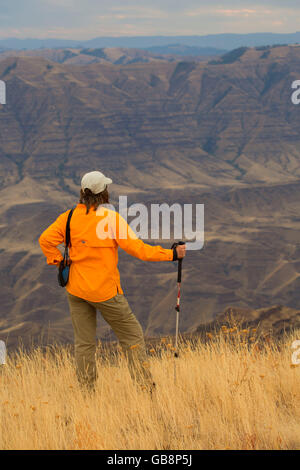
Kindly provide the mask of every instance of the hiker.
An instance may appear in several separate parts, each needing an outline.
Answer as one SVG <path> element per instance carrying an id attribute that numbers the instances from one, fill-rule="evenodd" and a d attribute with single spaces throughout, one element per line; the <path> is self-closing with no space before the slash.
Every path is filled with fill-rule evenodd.
<path id="1" fill-rule="evenodd" d="M 152 246 L 140 240 L 119 213 L 109 208 L 109 195 L 107 187 L 113 181 L 98 171 L 93 171 L 84 175 L 81 181 L 80 199 L 73 212 L 70 222 L 70 256 L 71 262 L 66 291 L 74 331 L 76 371 L 79 382 L 93 391 L 97 377 L 95 356 L 96 346 L 96 313 L 98 309 L 116 335 L 127 358 L 130 374 L 142 388 L 152 391 L 155 385 L 148 367 L 144 338 L 142 328 L 132 311 L 124 294 L 120 282 L 120 275 L 117 267 L 118 259 L 118 246 L 131 255 L 145 261 L 172 261 L 183 258 L 186 252 L 185 245 L 179 245 L 172 249 L 165 249 L 160 246 Z M 66 225 L 70 209 L 60 215 L 41 235 L 39 239 L 40 246 L 47 259 L 49 265 L 59 265 L 63 257 L 57 246 L 65 242 Z M 107 229 L 104 234 L 101 224 Z"/>

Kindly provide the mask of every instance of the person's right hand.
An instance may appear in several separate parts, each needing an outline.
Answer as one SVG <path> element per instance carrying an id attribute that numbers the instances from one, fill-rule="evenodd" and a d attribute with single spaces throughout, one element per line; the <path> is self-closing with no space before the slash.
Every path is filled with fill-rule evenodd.
<path id="1" fill-rule="evenodd" d="M 182 245 L 177 245 L 176 248 L 177 255 L 178 259 L 183 259 L 186 254 L 186 245 L 184 244 Z"/>

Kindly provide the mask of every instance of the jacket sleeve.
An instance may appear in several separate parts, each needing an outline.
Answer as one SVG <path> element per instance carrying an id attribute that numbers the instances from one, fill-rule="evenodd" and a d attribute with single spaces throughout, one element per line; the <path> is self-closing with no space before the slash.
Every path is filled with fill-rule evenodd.
<path id="1" fill-rule="evenodd" d="M 125 220 L 120 214 L 116 213 L 115 236 L 116 241 L 119 246 L 125 251 L 129 254 L 135 257 L 145 261 L 173 261 L 173 249 L 165 249 L 158 245 L 154 246 L 145 243 L 140 239 L 137 236 Z"/>
<path id="2" fill-rule="evenodd" d="M 67 218 L 69 211 L 67 211 L 59 216 L 54 223 L 53 223 L 40 235 L 39 239 L 39 243 L 42 250 L 47 259 L 47 264 L 52 265 L 58 265 L 63 258 L 63 256 L 57 246 L 65 242 L 65 234 Z"/>

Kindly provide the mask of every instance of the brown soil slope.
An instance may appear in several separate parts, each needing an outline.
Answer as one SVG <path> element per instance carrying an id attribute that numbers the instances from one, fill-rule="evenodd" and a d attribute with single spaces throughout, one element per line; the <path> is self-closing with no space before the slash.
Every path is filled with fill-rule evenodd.
<path id="1" fill-rule="evenodd" d="M 80 66 L 61 64 L 37 57 L 8 58 L 0 62 L 0 77 L 7 84 L 7 104 L 0 107 L 0 225 L 1 247 L 0 284 L 0 336 L 14 344 L 19 335 L 27 341 L 31 332 L 35 338 L 40 334 L 64 340 L 73 337 L 64 290 L 57 286 L 55 269 L 46 265 L 37 242 L 39 235 L 59 214 L 77 202 L 80 179 L 84 172 L 97 168 L 112 177 L 112 202 L 117 203 L 119 195 L 128 195 L 128 203 L 205 203 L 205 246 L 200 252 L 189 252 L 183 264 L 181 331 L 190 331 L 229 307 L 257 309 L 279 304 L 297 309 L 300 303 L 300 254 L 298 241 L 300 225 L 300 146 L 299 109 L 291 101 L 291 83 L 300 77 L 300 47 L 292 46 L 262 50 L 250 49 L 212 64 L 187 62 L 110 65 L 97 63 Z M 171 334 L 175 329 L 176 265 L 172 263 L 143 263 L 120 251 L 120 268 L 123 288 L 147 335 Z M 108 329 L 101 319 L 98 334 L 109 337 Z M 173 240 L 163 243 L 169 248 Z"/>

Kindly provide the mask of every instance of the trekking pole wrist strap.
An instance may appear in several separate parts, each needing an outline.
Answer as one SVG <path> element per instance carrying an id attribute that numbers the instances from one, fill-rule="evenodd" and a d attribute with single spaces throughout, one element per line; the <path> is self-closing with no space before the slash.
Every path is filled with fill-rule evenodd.
<path id="1" fill-rule="evenodd" d="M 178 259 L 176 247 L 172 248 L 173 250 L 173 261 L 177 261 Z"/>
<path id="2" fill-rule="evenodd" d="M 178 259 L 178 257 L 176 247 L 179 245 L 183 245 L 186 243 L 184 242 L 181 241 L 173 243 L 172 247 L 171 248 L 173 251 L 173 260 L 171 261 L 177 261 Z"/>

